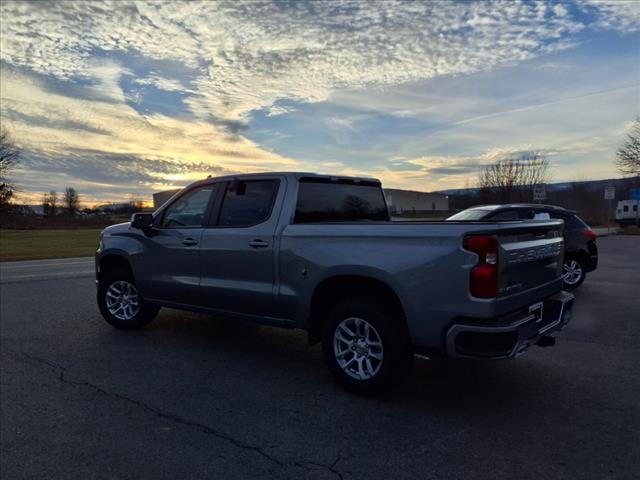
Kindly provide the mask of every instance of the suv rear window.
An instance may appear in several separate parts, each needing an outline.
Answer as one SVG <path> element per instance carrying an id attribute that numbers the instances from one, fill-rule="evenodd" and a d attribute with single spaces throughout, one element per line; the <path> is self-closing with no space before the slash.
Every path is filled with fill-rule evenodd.
<path id="1" fill-rule="evenodd" d="M 490 220 L 501 221 L 505 221 L 526 220 L 531 219 L 533 216 L 529 210 L 515 209 L 509 209 L 507 210 L 501 210 L 496 213 L 487 216 L 486 218 Z"/>
<path id="2" fill-rule="evenodd" d="M 341 183 L 318 180 L 300 180 L 294 223 L 329 222 L 360 221 L 386 221 L 390 219 L 381 186 L 373 184 Z"/>
<path id="3" fill-rule="evenodd" d="M 484 218 L 493 211 L 489 209 L 468 209 L 462 211 L 447 218 L 446 220 L 451 221 L 472 221 L 484 219 Z"/>

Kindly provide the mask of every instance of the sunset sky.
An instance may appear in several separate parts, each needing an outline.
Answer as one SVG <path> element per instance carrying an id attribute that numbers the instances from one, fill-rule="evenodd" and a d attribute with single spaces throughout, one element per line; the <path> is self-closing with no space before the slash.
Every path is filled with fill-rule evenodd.
<path id="1" fill-rule="evenodd" d="M 388 186 L 428 191 L 474 185 L 481 165 L 534 148 L 548 154 L 554 182 L 618 177 L 613 162 L 616 150 L 640 108 L 640 2 L 390 2 L 123 2 L 8 2 L 2 2 L 0 29 L 0 102 L 2 122 L 24 153 L 20 167 L 14 174 L 23 201 L 37 202 L 45 191 L 75 186 L 86 203 L 148 199 L 151 192 L 183 185 L 210 174 L 294 170 L 376 176 Z"/>

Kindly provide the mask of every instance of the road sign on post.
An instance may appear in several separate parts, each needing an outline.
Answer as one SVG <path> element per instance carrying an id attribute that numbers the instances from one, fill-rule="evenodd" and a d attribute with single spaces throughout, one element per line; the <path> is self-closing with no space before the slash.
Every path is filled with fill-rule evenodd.
<path id="1" fill-rule="evenodd" d="M 533 200 L 536 201 L 542 201 L 546 199 L 546 189 L 544 184 L 539 184 L 541 185 L 534 185 L 533 190 Z"/>
<path id="2" fill-rule="evenodd" d="M 607 233 L 610 233 L 610 220 L 611 204 L 611 200 L 615 199 L 615 187 L 609 186 L 605 187 L 604 194 L 604 199 L 607 200 Z"/>
<path id="3" fill-rule="evenodd" d="M 611 200 L 615 199 L 615 187 L 605 187 L 604 194 L 604 199 L 607 200 Z"/>

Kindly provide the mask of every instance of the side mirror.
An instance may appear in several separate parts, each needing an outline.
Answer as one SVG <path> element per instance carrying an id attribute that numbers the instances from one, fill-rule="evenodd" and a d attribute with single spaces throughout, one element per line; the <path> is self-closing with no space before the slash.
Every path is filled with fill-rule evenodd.
<path id="1" fill-rule="evenodd" d="M 131 218 L 131 226 L 135 228 L 140 229 L 145 231 L 151 228 L 153 224 L 153 214 L 149 213 L 134 213 Z"/>

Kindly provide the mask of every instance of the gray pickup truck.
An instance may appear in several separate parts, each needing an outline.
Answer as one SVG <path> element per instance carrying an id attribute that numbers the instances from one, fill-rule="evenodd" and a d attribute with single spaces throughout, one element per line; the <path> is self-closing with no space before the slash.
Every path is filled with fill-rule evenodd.
<path id="1" fill-rule="evenodd" d="M 453 357 L 500 359 L 516 357 L 531 345 L 551 345 L 555 339 L 549 335 L 563 327 L 570 319 L 573 295 L 562 291 L 563 221 L 503 221 L 391 222 L 380 181 L 367 178 L 338 177 L 301 173 L 268 173 L 209 178 L 186 187 L 153 213 L 134 214 L 131 221 L 104 229 L 96 257 L 97 299 L 104 318 L 114 327 L 126 329 L 139 328 L 149 323 L 163 306 L 290 328 L 306 329 L 311 344 L 321 341 L 327 367 L 346 388 L 357 393 L 368 394 L 387 389 L 409 373 L 415 353 Z"/>

